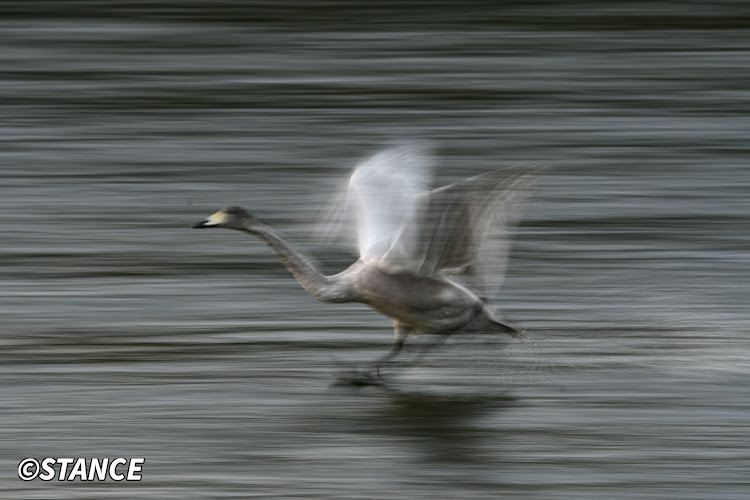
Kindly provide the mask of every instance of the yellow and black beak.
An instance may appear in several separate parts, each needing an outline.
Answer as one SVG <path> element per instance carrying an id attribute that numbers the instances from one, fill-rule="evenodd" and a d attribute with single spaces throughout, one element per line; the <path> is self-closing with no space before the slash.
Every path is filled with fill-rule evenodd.
<path id="1" fill-rule="evenodd" d="M 208 217 L 202 221 L 193 224 L 191 227 L 195 229 L 197 228 L 220 227 L 226 217 L 226 213 L 222 211 L 219 211 Z"/>

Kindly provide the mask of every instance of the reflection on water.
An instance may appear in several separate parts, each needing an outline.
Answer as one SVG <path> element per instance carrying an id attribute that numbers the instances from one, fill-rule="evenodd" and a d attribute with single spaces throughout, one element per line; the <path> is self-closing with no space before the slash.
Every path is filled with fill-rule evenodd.
<path id="1" fill-rule="evenodd" d="M 452 395 L 424 393 L 394 392 L 379 411 L 374 415 L 364 418 L 362 424 L 354 426 L 376 435 L 382 434 L 402 437 L 407 445 L 411 441 L 411 446 L 419 453 L 424 455 L 424 460 L 428 462 L 445 463 L 455 462 L 469 464 L 473 462 L 483 463 L 482 455 L 474 449 L 484 436 L 483 430 L 475 426 L 475 420 L 491 412 L 498 412 L 515 401 L 512 396 L 484 395 Z"/>
<path id="2" fill-rule="evenodd" d="M 1 249 L 0 314 L 3 497 L 12 498 L 233 498 L 260 497 L 363 498 L 748 498 L 750 349 L 747 338 L 749 291 L 748 79 L 746 9 L 742 1 L 703 6 L 654 2 L 634 8 L 610 2 L 461 8 L 387 3 L 369 6 L 331 2 L 315 8 L 288 1 L 267 8 L 231 1 L 211 6 L 121 2 L 6 4 L 0 25 L 3 71 L 0 80 Z M 390 321 L 357 304 L 325 305 L 311 300 L 263 245 L 238 233 L 195 234 L 188 224 L 230 203 L 249 207 L 336 272 L 351 264 L 351 255 L 310 238 L 321 205 L 357 159 L 393 139 L 428 139 L 438 144 L 438 185 L 519 161 L 545 161 L 552 166 L 530 203 L 518 232 L 499 302 L 508 321 L 526 330 L 526 339 L 516 342 L 468 337 L 451 339 L 418 368 L 400 371 L 384 388 L 328 388 L 341 364 L 358 365 L 385 353 L 392 341 Z M 141 483 L 25 483 L 14 477 L 18 461 L 26 457 L 146 457 Z"/>

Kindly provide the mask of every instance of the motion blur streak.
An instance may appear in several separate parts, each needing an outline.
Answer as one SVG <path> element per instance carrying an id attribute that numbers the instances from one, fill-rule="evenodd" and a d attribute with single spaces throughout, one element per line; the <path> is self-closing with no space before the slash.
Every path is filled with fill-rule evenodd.
<path id="1" fill-rule="evenodd" d="M 0 387 L 2 411 L 0 496 L 11 498 L 417 498 L 584 498 L 741 499 L 748 498 L 750 381 L 749 341 L 750 221 L 747 132 L 750 128 L 747 2 L 527 2 L 511 7 L 502 2 L 434 3 L 276 2 L 262 9 L 253 2 L 114 2 L 3 2 L 0 8 L 0 163 L 1 175 Z M 327 389 L 340 362 L 370 361 L 389 347 L 388 320 L 360 305 L 321 305 L 308 296 L 266 249 L 240 234 L 208 235 L 187 228 L 197 218 L 230 204 L 244 205 L 302 245 L 335 273 L 351 262 L 351 256 L 310 239 L 317 206 L 365 152 L 402 137 L 437 143 L 436 186 L 522 161 L 551 163 L 514 235 L 506 278 L 497 302 L 510 322 L 526 327 L 528 339 L 518 343 L 473 336 L 452 338 L 421 367 L 404 374 L 392 392 Z M 147 456 L 148 473 L 140 483 L 65 483 L 19 480 L 15 469 L 25 457 Z"/>

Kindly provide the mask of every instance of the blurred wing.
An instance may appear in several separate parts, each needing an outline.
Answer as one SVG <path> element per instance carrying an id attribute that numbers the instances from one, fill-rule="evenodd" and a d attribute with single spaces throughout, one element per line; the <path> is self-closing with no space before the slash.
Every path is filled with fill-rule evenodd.
<path id="1" fill-rule="evenodd" d="M 348 201 L 348 194 L 349 178 L 339 184 L 332 194 L 328 194 L 320 200 L 321 209 L 317 218 L 316 237 L 328 243 L 336 243 L 343 246 L 348 250 L 356 254 L 359 253 L 356 234 L 352 229 L 355 225 L 355 217 Z"/>
<path id="2" fill-rule="evenodd" d="M 409 237 L 402 237 L 403 228 L 416 218 L 423 197 L 430 180 L 433 161 L 421 146 L 408 145 L 384 150 L 362 161 L 356 166 L 349 183 L 346 205 L 355 215 L 358 243 L 361 259 L 366 260 L 381 257 L 388 253 L 392 255 L 413 255 L 414 240 Z"/>
<path id="3" fill-rule="evenodd" d="M 497 293 L 502 283 L 510 247 L 509 232 L 518 222 L 521 216 L 523 203 L 527 198 L 542 169 L 535 165 L 520 165 L 482 174 L 429 192 L 425 201 L 426 206 L 420 222 L 420 246 L 413 258 L 421 260 L 420 275 L 448 274 L 464 282 L 484 297 L 492 297 Z"/>

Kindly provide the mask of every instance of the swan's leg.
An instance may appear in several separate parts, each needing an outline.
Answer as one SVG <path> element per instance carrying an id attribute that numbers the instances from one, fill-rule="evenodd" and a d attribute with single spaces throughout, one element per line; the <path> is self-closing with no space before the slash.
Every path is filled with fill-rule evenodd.
<path id="1" fill-rule="evenodd" d="M 418 367 L 425 356 L 435 348 L 443 344 L 450 337 L 450 333 L 440 334 L 437 339 L 424 345 L 420 346 L 421 347 L 414 358 L 408 361 L 404 362 L 401 366 L 408 368 Z M 396 331 L 396 341 L 390 352 L 377 361 L 375 366 L 377 378 L 380 378 L 380 367 L 398 354 L 403 346 L 405 340 L 409 333 L 414 330 L 409 329 L 404 335 L 400 336 L 397 328 Z"/>
<path id="2" fill-rule="evenodd" d="M 394 343 L 390 351 L 384 356 L 380 358 L 375 362 L 374 366 L 377 376 L 380 377 L 380 367 L 391 360 L 400 353 L 407 338 L 412 331 L 412 328 L 395 320 L 394 325 Z"/>
<path id="3" fill-rule="evenodd" d="M 391 349 L 386 355 L 379 358 L 371 365 L 367 371 L 354 370 L 350 373 L 346 373 L 338 376 L 338 380 L 333 384 L 337 386 L 354 386 L 359 387 L 377 385 L 383 386 L 383 381 L 380 375 L 380 367 L 395 357 L 402 349 L 408 335 L 412 332 L 411 328 L 405 325 L 395 322 L 394 327 L 394 334 L 395 340 Z"/>

